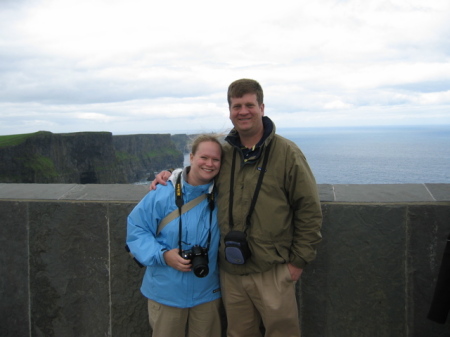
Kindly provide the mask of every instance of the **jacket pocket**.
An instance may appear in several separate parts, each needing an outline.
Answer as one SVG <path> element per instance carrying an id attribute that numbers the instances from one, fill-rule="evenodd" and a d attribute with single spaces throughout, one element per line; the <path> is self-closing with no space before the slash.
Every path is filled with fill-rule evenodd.
<path id="1" fill-rule="evenodd" d="M 275 242 L 274 245 L 276 251 L 279 257 L 283 259 L 283 263 L 289 263 L 290 247 L 291 242 L 290 241 L 288 242 Z"/>
<path id="2" fill-rule="evenodd" d="M 272 264 L 283 264 L 289 262 L 289 250 L 290 242 L 278 242 L 264 241 L 252 238 L 249 241 L 249 242 L 252 253 L 256 259 Z"/>

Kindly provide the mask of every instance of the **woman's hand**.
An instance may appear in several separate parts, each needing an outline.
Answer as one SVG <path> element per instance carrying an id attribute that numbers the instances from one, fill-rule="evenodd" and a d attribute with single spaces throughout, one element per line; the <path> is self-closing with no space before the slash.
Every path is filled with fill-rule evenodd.
<path id="1" fill-rule="evenodd" d="M 189 260 L 183 259 L 179 254 L 179 250 L 178 248 L 174 248 L 174 249 L 167 251 L 163 254 L 163 256 L 167 264 L 171 267 L 175 269 L 183 272 L 187 272 L 191 271 L 191 266 L 192 268 L 191 261 Z"/>

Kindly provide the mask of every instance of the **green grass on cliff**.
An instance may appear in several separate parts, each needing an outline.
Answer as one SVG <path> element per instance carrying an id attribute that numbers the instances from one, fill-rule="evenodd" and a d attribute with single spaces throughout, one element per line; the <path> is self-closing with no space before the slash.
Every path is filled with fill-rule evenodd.
<path id="1" fill-rule="evenodd" d="M 49 158 L 44 156 L 35 155 L 23 164 L 25 167 L 30 169 L 36 173 L 38 175 L 48 179 L 51 179 L 58 176 L 58 173 L 54 165 L 53 161 Z"/>
<path id="2" fill-rule="evenodd" d="M 171 155 L 175 156 L 180 154 L 180 152 L 175 149 L 171 148 L 158 148 L 157 150 L 150 152 L 143 153 L 142 156 L 145 158 L 151 159 L 163 155 Z M 122 162 L 125 161 L 138 161 L 140 160 L 139 156 L 125 152 L 120 151 L 116 151 L 116 159 Z"/>
<path id="3" fill-rule="evenodd" d="M 137 161 L 139 158 L 135 155 L 130 154 L 126 152 L 118 151 L 115 152 L 116 158 L 117 160 L 122 161 Z"/>
<path id="4" fill-rule="evenodd" d="M 161 154 L 170 155 L 178 155 L 179 153 L 180 152 L 175 149 L 171 148 L 162 148 L 155 151 L 144 153 L 145 157 L 150 158 L 150 159 L 161 155 Z"/>
<path id="5" fill-rule="evenodd" d="M 6 147 L 18 145 L 24 142 L 29 138 L 37 135 L 43 133 L 48 133 L 45 131 L 39 131 L 39 132 L 24 134 L 10 135 L 0 136 L 0 147 Z"/>

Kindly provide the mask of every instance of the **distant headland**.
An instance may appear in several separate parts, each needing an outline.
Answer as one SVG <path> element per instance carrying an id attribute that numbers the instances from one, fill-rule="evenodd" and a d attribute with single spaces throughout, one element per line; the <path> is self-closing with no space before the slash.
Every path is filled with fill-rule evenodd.
<path id="1" fill-rule="evenodd" d="M 184 158 L 183 153 L 187 151 L 187 146 L 194 135 L 179 134 L 175 135 L 163 134 L 114 135 L 110 132 L 99 132 L 53 133 L 46 131 L 40 131 L 36 133 L 0 136 L 0 183 L 53 183 L 100 184 L 131 183 L 154 179 L 154 173 L 166 168 L 177 167 L 182 167 Z"/>

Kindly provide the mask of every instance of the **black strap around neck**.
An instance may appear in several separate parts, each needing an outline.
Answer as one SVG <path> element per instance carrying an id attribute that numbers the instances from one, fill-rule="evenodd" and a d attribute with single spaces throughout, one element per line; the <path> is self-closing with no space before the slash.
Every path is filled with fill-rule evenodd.
<path id="1" fill-rule="evenodd" d="M 248 214 L 246 220 L 246 226 L 243 232 L 246 232 L 249 227 L 251 223 L 251 217 L 254 210 L 259 193 L 266 170 L 269 154 L 270 146 L 270 142 L 266 149 L 264 156 L 263 162 L 257 184 L 254 193 Z M 230 183 L 229 211 L 229 223 L 231 230 L 234 226 L 233 213 L 234 187 L 234 181 L 236 161 L 236 154 L 237 150 L 234 148 L 231 172 Z"/>
<path id="2" fill-rule="evenodd" d="M 179 249 L 179 253 L 181 256 L 182 250 L 182 208 L 184 201 L 182 195 L 181 181 L 181 177 L 183 173 L 182 172 L 178 175 L 175 187 L 175 201 L 177 206 L 179 210 L 179 239 L 178 243 Z M 209 202 L 210 214 L 209 228 L 207 244 L 206 248 L 210 249 L 209 248 L 211 240 L 211 238 L 212 216 L 215 204 L 214 200 L 215 186 L 214 186 L 211 193 L 207 194 Z"/>

